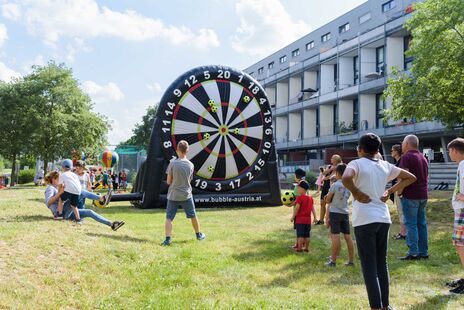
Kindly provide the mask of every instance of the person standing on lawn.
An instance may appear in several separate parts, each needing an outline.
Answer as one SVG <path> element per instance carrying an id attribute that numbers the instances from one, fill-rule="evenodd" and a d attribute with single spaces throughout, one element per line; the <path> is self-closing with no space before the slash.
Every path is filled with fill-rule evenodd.
<path id="1" fill-rule="evenodd" d="M 404 219 L 403 210 L 401 203 L 401 200 L 398 194 L 399 193 L 395 193 L 391 195 L 390 194 L 390 199 L 393 201 L 397 208 L 397 213 L 399 218 L 400 226 L 400 232 L 395 236 L 395 240 L 402 240 L 406 239 L 406 227 L 404 223 Z M 401 161 L 402 151 L 402 147 L 400 144 L 396 144 L 394 145 L 393 145 L 391 150 L 391 154 L 395 161 L 395 166 L 399 167 Z M 396 184 L 397 180 L 396 179 L 392 181 L 392 186 Z"/>
<path id="2" fill-rule="evenodd" d="M 352 193 L 353 199 L 352 223 L 354 228 L 358 252 L 365 284 L 371 309 L 389 309 L 389 276 L 387 260 L 388 235 L 391 222 L 390 214 L 386 202 L 390 194 L 400 190 L 416 181 L 414 175 L 387 162 L 376 158 L 381 142 L 380 138 L 371 132 L 360 137 L 357 149 L 359 159 L 350 162 L 345 171 L 342 178 L 343 185 Z M 385 192 L 386 184 L 395 178 L 399 178 L 399 182 Z"/>
<path id="3" fill-rule="evenodd" d="M 460 259 L 462 265 L 464 268 L 464 138 L 456 138 L 448 144 L 449 155 L 452 161 L 458 163 L 456 182 L 452 198 L 452 205 L 455 214 L 454 219 L 454 228 L 452 236 L 452 240 Z M 464 294 L 464 279 L 462 278 L 452 281 L 446 284 L 451 288 L 450 293 Z"/>
<path id="4" fill-rule="evenodd" d="M 169 186 L 167 197 L 167 202 L 165 228 L 165 239 L 162 244 L 164 246 L 169 246 L 171 243 L 172 223 L 179 207 L 183 208 L 187 218 L 190 218 L 197 240 L 203 240 L 206 238 L 205 234 L 200 231 L 200 225 L 196 215 L 195 205 L 192 194 L 192 187 L 190 183 L 193 177 L 194 167 L 193 163 L 187 159 L 187 155 L 189 147 L 188 141 L 182 140 L 178 143 L 176 152 L 178 156 L 178 158 L 171 161 L 168 166 L 166 171 L 167 177 L 166 181 Z"/>
<path id="5" fill-rule="evenodd" d="M 298 197 L 297 197 L 291 220 L 295 225 L 297 240 L 297 246 L 294 250 L 297 252 L 309 252 L 309 242 L 311 226 L 312 219 L 311 218 L 311 212 L 315 220 L 316 214 L 314 207 L 314 204 L 312 196 L 306 194 L 309 189 L 309 184 L 305 180 L 301 180 L 297 185 Z"/>
<path id="6" fill-rule="evenodd" d="M 429 255 L 428 250 L 428 234 L 427 227 L 426 208 L 428 196 L 428 163 L 422 153 L 418 150 L 419 144 L 419 140 L 417 136 L 413 135 L 409 135 L 404 138 L 402 145 L 403 155 L 402 155 L 399 167 L 412 173 L 418 180 L 397 194 L 401 197 L 401 201 L 406 229 L 406 242 L 409 248 L 407 255 L 399 258 L 402 260 L 409 260 L 428 259 Z"/>

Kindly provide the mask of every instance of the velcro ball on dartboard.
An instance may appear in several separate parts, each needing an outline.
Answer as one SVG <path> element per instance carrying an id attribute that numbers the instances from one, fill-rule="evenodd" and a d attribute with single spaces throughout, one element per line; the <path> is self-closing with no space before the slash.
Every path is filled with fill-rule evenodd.
<path id="1" fill-rule="evenodd" d="M 292 204 L 295 200 L 296 199 L 294 193 L 292 191 L 288 190 L 284 192 L 281 197 L 281 200 L 284 205 L 288 205 Z"/>

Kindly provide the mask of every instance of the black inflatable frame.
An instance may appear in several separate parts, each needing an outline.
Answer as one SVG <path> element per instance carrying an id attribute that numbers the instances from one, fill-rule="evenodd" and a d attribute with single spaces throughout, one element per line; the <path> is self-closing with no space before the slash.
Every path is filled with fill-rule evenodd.
<path id="1" fill-rule="evenodd" d="M 114 194 L 111 201 L 131 201 L 133 205 L 142 208 L 165 208 L 168 187 L 165 172 L 170 160 L 176 157 L 175 148 L 176 144 L 181 138 L 197 145 L 197 155 L 191 159 L 195 166 L 195 173 L 192 182 L 194 200 L 197 207 L 220 207 L 281 206 L 281 202 L 277 160 L 274 142 L 270 103 L 263 88 L 253 77 L 242 71 L 223 66 L 201 66 L 186 72 L 171 84 L 164 94 L 160 102 L 151 135 L 147 158 L 140 168 L 131 194 Z M 217 129 L 205 135 L 200 128 L 210 128 L 214 125 Z M 237 175 L 228 171 L 225 162 L 229 153 L 229 164 Z M 214 164 L 209 165 L 206 170 L 203 161 L 206 157 L 210 163 L 214 159 Z M 192 133 L 185 133 L 188 122 L 192 123 Z M 183 124 L 183 130 L 178 130 L 174 123 Z M 214 144 L 219 153 L 208 148 Z M 245 135 L 250 132 L 254 131 L 254 137 Z M 200 142 L 204 149 L 198 152 Z M 248 156 L 241 155 L 247 150 Z M 188 101 L 193 104 L 187 108 Z M 226 154 L 225 143 L 229 152 Z M 211 98 L 216 96 L 216 102 Z"/>

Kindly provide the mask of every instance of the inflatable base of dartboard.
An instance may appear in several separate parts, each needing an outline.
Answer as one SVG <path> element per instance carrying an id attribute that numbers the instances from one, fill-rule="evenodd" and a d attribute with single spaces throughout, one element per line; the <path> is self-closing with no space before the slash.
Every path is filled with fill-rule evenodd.
<path id="1" fill-rule="evenodd" d="M 130 200 L 137 206 L 143 208 L 165 208 L 167 195 L 166 170 L 169 162 L 177 159 L 176 148 L 179 141 L 184 140 L 189 143 L 189 152 L 187 157 L 194 165 L 192 184 L 195 203 L 199 207 L 218 207 L 277 206 L 281 205 L 278 171 L 273 135 L 272 117 L 269 101 L 261 85 L 249 75 L 241 71 L 221 66 L 204 66 L 188 71 L 171 84 L 161 99 L 152 131 L 146 160 L 139 170 L 132 194 L 124 197 L 113 195 L 112 201 Z"/>

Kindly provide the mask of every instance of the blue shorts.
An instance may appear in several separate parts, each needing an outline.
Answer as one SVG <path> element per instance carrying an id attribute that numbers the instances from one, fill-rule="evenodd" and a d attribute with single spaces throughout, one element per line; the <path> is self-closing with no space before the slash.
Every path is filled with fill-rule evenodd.
<path id="1" fill-rule="evenodd" d="M 167 200 L 166 217 L 168 219 L 172 221 L 173 221 L 176 215 L 177 211 L 179 207 L 183 208 L 187 218 L 192 218 L 196 217 L 195 205 L 193 199 L 194 198 L 191 198 L 185 201 L 177 201 Z"/>

